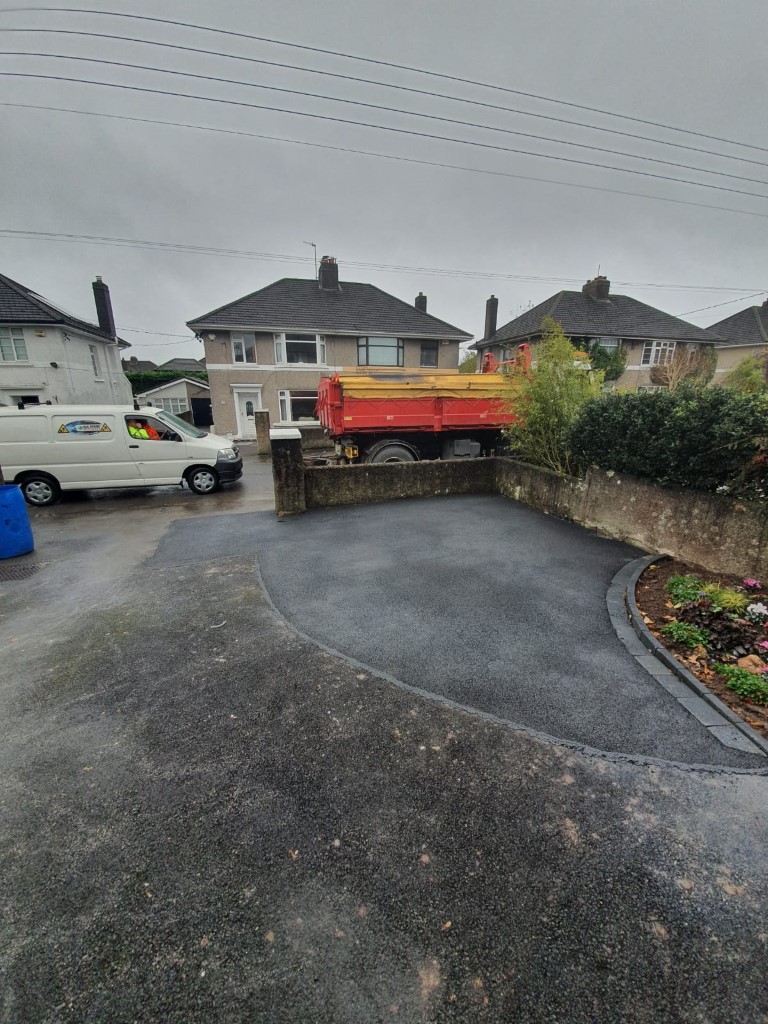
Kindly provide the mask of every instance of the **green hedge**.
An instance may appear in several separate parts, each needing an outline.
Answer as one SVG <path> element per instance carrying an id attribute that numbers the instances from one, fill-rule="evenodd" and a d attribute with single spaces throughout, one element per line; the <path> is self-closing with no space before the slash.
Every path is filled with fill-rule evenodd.
<path id="1" fill-rule="evenodd" d="M 706 388 L 684 385 L 672 391 L 605 394 L 584 406 L 571 431 L 570 443 L 578 466 L 583 470 L 592 465 L 651 479 L 660 483 L 712 490 L 723 487 L 763 498 L 768 491 L 768 474 L 766 470 L 766 448 L 768 444 L 768 400 L 765 396 L 747 395 L 720 387 Z"/>
<path id="2" fill-rule="evenodd" d="M 185 377 L 192 379 L 198 379 L 207 384 L 209 379 L 206 371 L 165 371 L 126 371 L 125 375 L 131 384 L 133 395 L 136 396 L 170 381 Z"/>

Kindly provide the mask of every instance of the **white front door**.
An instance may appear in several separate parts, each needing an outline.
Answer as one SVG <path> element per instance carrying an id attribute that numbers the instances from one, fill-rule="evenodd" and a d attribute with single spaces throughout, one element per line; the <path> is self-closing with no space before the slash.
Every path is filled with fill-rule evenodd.
<path id="1" fill-rule="evenodd" d="M 239 437 L 246 439 L 256 439 L 255 411 L 260 409 L 260 391 L 239 391 L 235 394 Z"/>

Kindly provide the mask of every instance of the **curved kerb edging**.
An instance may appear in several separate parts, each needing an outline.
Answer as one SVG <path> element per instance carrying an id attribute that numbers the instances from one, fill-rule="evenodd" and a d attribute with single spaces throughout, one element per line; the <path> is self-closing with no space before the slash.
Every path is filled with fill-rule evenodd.
<path id="1" fill-rule="evenodd" d="M 727 747 L 758 755 L 768 756 L 768 742 L 732 711 L 666 649 L 649 630 L 636 603 L 635 590 L 639 578 L 648 566 L 667 559 L 668 555 L 649 555 L 631 561 L 616 574 L 609 588 L 606 599 L 609 615 L 618 636 L 638 663 L 662 686 L 720 742 Z"/>

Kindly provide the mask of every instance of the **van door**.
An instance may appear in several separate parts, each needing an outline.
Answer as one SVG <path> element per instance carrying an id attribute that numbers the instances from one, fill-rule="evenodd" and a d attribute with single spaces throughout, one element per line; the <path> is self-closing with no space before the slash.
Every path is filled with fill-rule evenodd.
<path id="1" fill-rule="evenodd" d="M 156 418 L 137 413 L 136 415 L 126 414 L 123 418 L 123 428 L 126 434 L 128 449 L 142 479 L 147 484 L 164 484 L 179 483 L 188 464 L 187 442 L 167 424 Z"/>
<path id="2" fill-rule="evenodd" d="M 123 428 L 122 417 L 111 412 L 90 411 L 85 407 L 83 413 L 61 412 L 53 406 L 50 413 L 52 441 L 40 448 L 35 457 L 36 464 L 29 468 L 51 472 L 65 490 L 80 488 L 116 487 L 141 484 L 141 477 L 122 436 Z"/>

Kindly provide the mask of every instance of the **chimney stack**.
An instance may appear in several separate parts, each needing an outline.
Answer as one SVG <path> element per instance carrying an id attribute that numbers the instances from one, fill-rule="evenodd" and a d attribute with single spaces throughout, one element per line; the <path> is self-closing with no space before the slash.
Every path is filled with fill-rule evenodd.
<path id="1" fill-rule="evenodd" d="M 339 287 L 338 266 L 334 257 L 327 256 L 323 256 L 320 262 L 318 274 L 318 283 L 321 291 L 340 291 Z"/>
<path id="2" fill-rule="evenodd" d="M 492 294 L 486 303 L 484 339 L 488 339 L 496 333 L 497 325 L 498 299 Z"/>
<path id="3" fill-rule="evenodd" d="M 427 313 L 427 297 L 420 291 L 418 295 L 415 299 L 415 308 L 423 313 Z"/>
<path id="4" fill-rule="evenodd" d="M 596 301 L 603 302 L 609 301 L 610 281 L 603 275 L 598 275 L 592 280 L 586 282 L 582 289 L 583 294 Z"/>
<path id="5" fill-rule="evenodd" d="M 109 288 L 102 280 L 101 276 L 97 276 L 92 285 L 97 313 L 99 327 L 112 338 L 116 338 L 116 333 L 113 313 L 110 296 Z"/>

